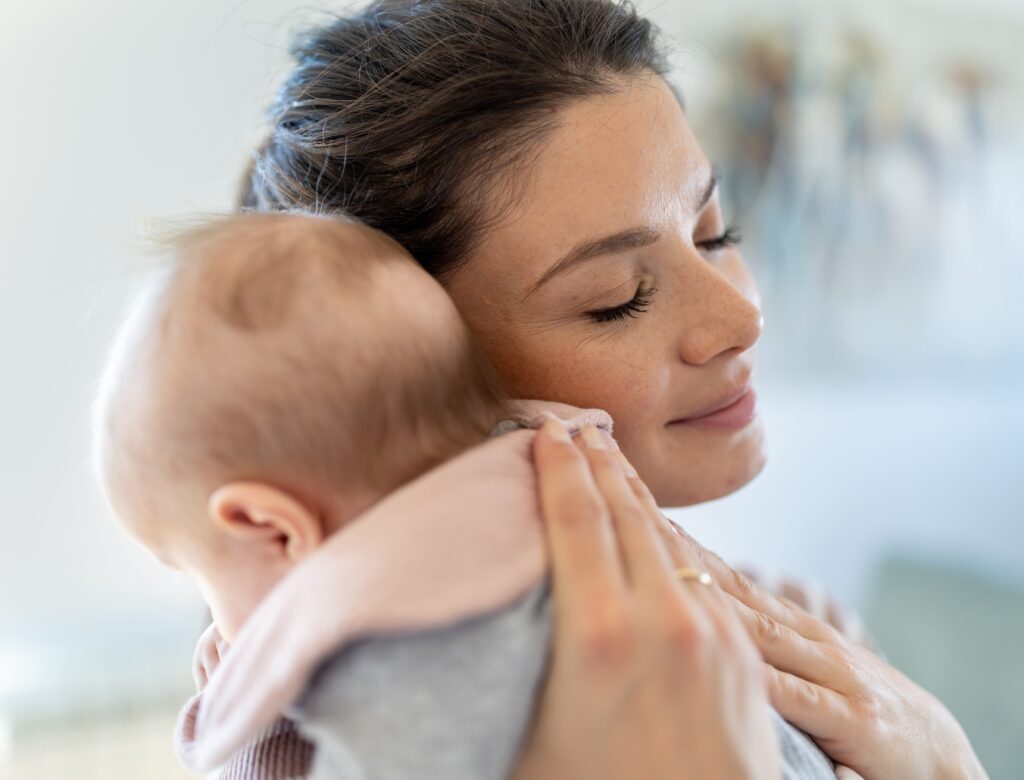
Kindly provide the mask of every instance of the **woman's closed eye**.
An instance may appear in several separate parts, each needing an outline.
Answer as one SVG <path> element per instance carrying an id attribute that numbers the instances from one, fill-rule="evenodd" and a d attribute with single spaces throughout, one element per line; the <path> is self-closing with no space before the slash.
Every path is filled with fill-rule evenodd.
<path id="1" fill-rule="evenodd" d="M 712 252 L 721 250 L 739 244 L 742 239 L 739 228 L 735 225 L 729 225 L 722 234 L 716 237 L 702 241 L 696 242 L 696 246 L 703 251 Z"/>
<path id="2" fill-rule="evenodd" d="M 587 311 L 586 315 L 595 323 L 606 323 L 621 320 L 628 317 L 635 318 L 646 311 L 650 305 L 657 290 L 653 287 L 641 282 L 631 299 L 619 305 Z M 696 247 L 705 252 L 717 252 L 740 243 L 741 239 L 739 228 L 735 225 L 729 225 L 721 235 L 712 238 L 697 242 Z"/>
<path id="3" fill-rule="evenodd" d="M 651 303 L 656 292 L 656 288 L 640 283 L 632 299 L 620 305 L 586 312 L 592 321 L 596 323 L 606 323 L 629 317 L 634 318 L 645 312 Z"/>

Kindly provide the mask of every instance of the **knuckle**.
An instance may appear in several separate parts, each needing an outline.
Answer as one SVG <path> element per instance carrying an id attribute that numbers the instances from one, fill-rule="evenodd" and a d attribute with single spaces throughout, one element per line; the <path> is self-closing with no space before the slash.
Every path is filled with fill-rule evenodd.
<path id="1" fill-rule="evenodd" d="M 595 496 L 589 493 L 565 495 L 562 500 L 564 511 L 559 511 L 556 516 L 557 520 L 561 525 L 573 528 L 589 526 L 608 517 L 607 507 Z"/>
<path id="2" fill-rule="evenodd" d="M 575 510 L 577 515 L 587 521 L 591 521 L 607 517 L 608 511 L 606 506 L 603 501 L 591 493 L 588 493 L 582 496 L 577 496 L 575 500 Z"/>
<path id="3" fill-rule="evenodd" d="M 799 706 L 808 710 L 817 710 L 821 704 L 821 699 L 818 689 L 813 685 L 801 679 L 797 678 L 794 687 L 793 693 Z"/>
<path id="4" fill-rule="evenodd" d="M 852 708 L 856 714 L 857 721 L 865 726 L 870 731 L 877 731 L 883 725 L 884 719 L 884 709 L 879 698 L 873 695 L 868 694 L 855 697 L 852 703 Z"/>
<path id="5" fill-rule="evenodd" d="M 748 577 L 739 571 L 729 568 L 731 583 L 738 597 L 742 598 L 756 595 L 757 591 L 757 585 Z"/>
<path id="6" fill-rule="evenodd" d="M 661 632 L 664 643 L 673 651 L 691 652 L 695 649 L 708 643 L 710 632 L 704 621 L 697 620 L 695 615 L 685 609 L 677 608 L 668 611 L 661 622 Z"/>
<path id="7" fill-rule="evenodd" d="M 757 638 L 762 642 L 769 645 L 779 643 L 783 638 L 783 628 L 778 622 L 769 616 L 759 611 L 754 611 L 755 619 L 754 626 Z"/>
<path id="8" fill-rule="evenodd" d="M 849 648 L 842 644 L 838 644 L 826 643 L 822 651 L 830 664 L 855 673 L 855 660 Z"/>
<path id="9" fill-rule="evenodd" d="M 607 610 L 604 614 L 592 617 L 578 630 L 577 645 L 583 660 L 588 666 L 599 669 L 615 669 L 628 666 L 635 655 L 636 647 L 636 638 L 627 619 L 620 612 Z"/>
<path id="10" fill-rule="evenodd" d="M 639 507 L 627 504 L 623 506 L 619 506 L 615 514 L 616 522 L 628 526 L 643 527 L 646 523 L 646 517 Z"/>
<path id="11" fill-rule="evenodd" d="M 816 627 L 820 631 L 822 638 L 829 642 L 838 646 L 844 642 L 844 637 L 842 632 L 839 628 L 832 624 L 827 622 L 820 621 Z"/>

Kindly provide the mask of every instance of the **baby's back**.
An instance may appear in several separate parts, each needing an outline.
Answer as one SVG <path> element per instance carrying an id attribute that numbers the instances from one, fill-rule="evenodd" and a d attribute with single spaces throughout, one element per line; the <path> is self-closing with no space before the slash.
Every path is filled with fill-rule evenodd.
<path id="1" fill-rule="evenodd" d="M 540 693 L 552 632 L 550 588 L 547 579 L 509 607 L 439 630 L 370 638 L 347 647 L 323 666 L 296 709 L 301 728 L 316 744 L 314 780 L 405 780 L 415 777 L 455 780 L 506 780 L 530 725 L 535 697 Z M 782 777 L 791 780 L 816 780 L 836 777 L 831 762 L 809 738 L 772 711 L 782 755 Z"/>
<path id="2" fill-rule="evenodd" d="M 312 779 L 407 780 L 415 777 L 451 780 L 501 780 L 508 776 L 530 721 L 535 693 L 543 675 L 551 631 L 549 588 L 545 580 L 508 608 L 443 629 L 362 640 L 343 651 L 323 666 L 298 706 L 300 727 L 317 745 Z"/>

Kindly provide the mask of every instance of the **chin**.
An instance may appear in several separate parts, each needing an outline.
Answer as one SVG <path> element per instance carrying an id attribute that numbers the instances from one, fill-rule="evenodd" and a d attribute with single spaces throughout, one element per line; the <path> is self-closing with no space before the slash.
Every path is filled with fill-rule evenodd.
<path id="1" fill-rule="evenodd" d="M 743 488 L 762 472 L 766 463 L 763 429 L 758 418 L 738 439 L 715 434 L 697 436 L 684 451 L 659 459 L 649 478 L 638 468 L 641 477 L 645 479 L 659 506 L 665 508 L 689 506 L 722 498 Z"/>

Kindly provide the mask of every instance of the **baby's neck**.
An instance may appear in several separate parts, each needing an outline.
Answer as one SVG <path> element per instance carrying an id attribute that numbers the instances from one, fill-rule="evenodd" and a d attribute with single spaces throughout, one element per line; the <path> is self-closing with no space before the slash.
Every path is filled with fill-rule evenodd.
<path id="1" fill-rule="evenodd" d="M 405 480 L 395 480 L 395 484 L 386 489 L 375 489 L 368 486 L 337 491 L 333 494 L 328 515 L 324 521 L 324 537 L 329 536 L 346 526 L 388 494 L 405 486 L 442 464 L 483 443 L 489 439 L 489 435 L 480 435 L 472 440 L 459 445 L 449 444 L 444 448 L 444 452 L 436 457 L 420 472 Z"/>
<path id="2" fill-rule="evenodd" d="M 367 488 L 360 488 L 355 490 L 336 491 L 326 503 L 325 510 L 322 516 L 323 530 L 323 535 L 325 539 L 344 528 L 369 509 L 388 493 Z"/>

